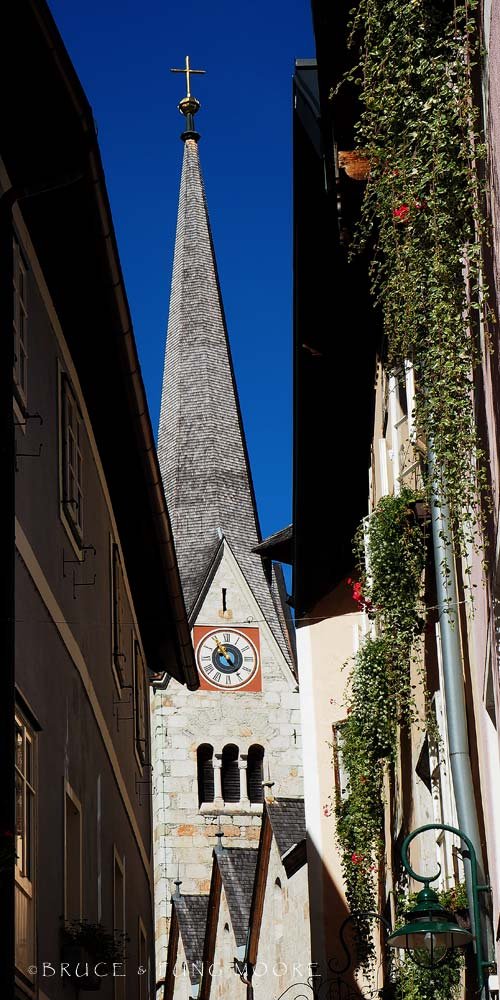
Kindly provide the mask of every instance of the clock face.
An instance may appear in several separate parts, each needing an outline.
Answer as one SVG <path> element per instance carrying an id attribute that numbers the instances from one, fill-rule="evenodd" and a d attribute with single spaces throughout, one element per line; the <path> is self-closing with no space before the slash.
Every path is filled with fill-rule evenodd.
<path id="1" fill-rule="evenodd" d="M 259 668 L 259 656 L 257 643 L 245 632 L 225 627 L 224 629 L 203 629 L 196 647 L 196 658 L 201 677 L 211 687 L 226 690 L 240 690 L 254 682 Z M 259 631 L 252 628 L 252 632 Z"/>

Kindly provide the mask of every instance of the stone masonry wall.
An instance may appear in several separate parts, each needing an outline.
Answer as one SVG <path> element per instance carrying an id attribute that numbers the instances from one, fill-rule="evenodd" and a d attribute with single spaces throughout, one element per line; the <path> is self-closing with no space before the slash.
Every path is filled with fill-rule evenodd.
<path id="1" fill-rule="evenodd" d="M 220 820 L 226 846 L 257 847 L 260 830 L 262 806 L 232 804 L 216 810 L 212 805 L 198 806 L 197 749 L 201 743 L 211 743 L 217 756 L 228 742 L 236 744 L 240 752 L 240 766 L 246 766 L 241 758 L 255 742 L 265 749 L 264 768 L 266 780 L 269 766 L 274 796 L 301 796 L 303 792 L 299 697 L 296 682 L 231 552 L 227 551 L 223 556 L 197 618 L 197 624 L 223 626 L 225 620 L 231 627 L 258 625 L 260 632 L 262 675 L 262 692 L 189 691 L 172 679 L 165 690 L 158 690 L 152 695 L 153 803 L 157 969 L 159 979 L 163 975 L 166 958 L 168 927 L 173 880 L 180 873 L 183 894 L 208 893 L 216 829 Z M 227 596 L 227 613 L 221 618 L 221 593 L 224 586 Z"/>

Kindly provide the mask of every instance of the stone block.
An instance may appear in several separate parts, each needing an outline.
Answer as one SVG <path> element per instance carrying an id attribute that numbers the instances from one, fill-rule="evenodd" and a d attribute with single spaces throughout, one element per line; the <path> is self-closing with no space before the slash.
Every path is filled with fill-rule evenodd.
<path id="1" fill-rule="evenodd" d="M 193 773 L 193 763 L 189 760 L 173 760 L 171 767 L 171 773 L 172 777 L 191 777 Z"/>
<path id="2" fill-rule="evenodd" d="M 264 696 L 264 700 L 266 704 L 271 705 L 280 705 L 280 693 L 277 691 L 266 691 Z"/>
<path id="3" fill-rule="evenodd" d="M 189 879 L 196 880 L 201 879 L 205 879 L 207 876 L 207 870 L 206 865 L 194 863 L 187 863 L 184 870 L 185 872 L 186 880 Z M 184 883 L 182 888 L 184 893 Z"/>
<path id="4" fill-rule="evenodd" d="M 196 828 L 193 824 L 185 823 L 178 826 L 175 832 L 175 835 L 180 837 L 193 836 L 196 830 Z"/>
<path id="5" fill-rule="evenodd" d="M 273 736 L 269 742 L 269 746 L 271 750 L 287 750 L 290 745 L 290 741 L 288 736 L 277 735 Z"/>
<path id="6" fill-rule="evenodd" d="M 258 828 L 256 825 L 252 826 L 245 830 L 245 838 L 251 841 L 257 841 L 260 836 L 260 824 Z"/>
<path id="7" fill-rule="evenodd" d="M 223 825 L 222 830 L 225 837 L 231 838 L 240 836 L 240 827 L 235 825 Z"/>

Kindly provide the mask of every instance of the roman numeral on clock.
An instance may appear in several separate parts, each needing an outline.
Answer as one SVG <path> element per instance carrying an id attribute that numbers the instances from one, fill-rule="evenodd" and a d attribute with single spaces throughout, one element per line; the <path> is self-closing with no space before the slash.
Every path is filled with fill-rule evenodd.
<path id="1" fill-rule="evenodd" d="M 230 675 L 226 675 L 226 686 L 231 686 L 232 682 L 231 677 Z"/>
<path id="2" fill-rule="evenodd" d="M 223 641 L 226 643 L 230 642 L 231 637 L 230 633 L 225 633 L 223 636 Z"/>
<path id="3" fill-rule="evenodd" d="M 218 671 L 216 671 L 214 675 L 213 680 L 215 683 L 219 683 L 221 678 L 221 673 Z"/>

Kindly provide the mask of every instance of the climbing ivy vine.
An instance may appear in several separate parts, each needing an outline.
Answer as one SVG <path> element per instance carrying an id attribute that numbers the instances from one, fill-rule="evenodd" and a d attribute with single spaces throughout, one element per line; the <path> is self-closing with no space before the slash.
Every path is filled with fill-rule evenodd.
<path id="1" fill-rule="evenodd" d="M 360 579 L 353 584 L 353 597 L 376 623 L 376 635 L 366 635 L 354 660 L 349 678 L 346 708 L 347 720 L 340 729 L 340 750 L 348 787 L 337 794 L 336 805 L 337 830 L 347 900 L 358 928 L 358 957 L 362 966 L 368 970 L 373 954 L 372 922 L 365 911 L 378 911 L 377 875 L 383 856 L 382 830 L 384 770 L 388 763 L 396 763 L 399 725 L 408 728 L 417 718 L 411 675 L 411 661 L 424 625 L 422 614 L 422 577 L 426 556 L 426 541 L 413 509 L 418 495 L 404 488 L 399 495 L 383 497 L 369 520 L 368 528 L 362 525 L 356 539 Z"/>
<path id="2" fill-rule="evenodd" d="M 476 431 L 471 391 L 474 370 L 479 363 L 478 322 L 488 309 L 481 248 L 485 237 L 480 176 L 485 150 L 481 140 L 470 74 L 478 57 L 477 0 L 360 0 L 352 13 L 350 37 L 354 66 L 347 78 L 357 86 L 362 110 L 356 126 L 357 146 L 369 160 L 370 170 L 353 250 L 366 246 L 371 254 L 371 288 L 382 312 L 389 368 L 396 373 L 407 359 L 413 363 L 416 375 L 416 421 L 419 433 L 433 446 L 435 457 L 435 484 L 442 500 L 449 503 L 458 551 L 465 554 L 471 542 L 478 546 L 478 529 L 482 528 L 486 481 L 483 455 Z"/>

